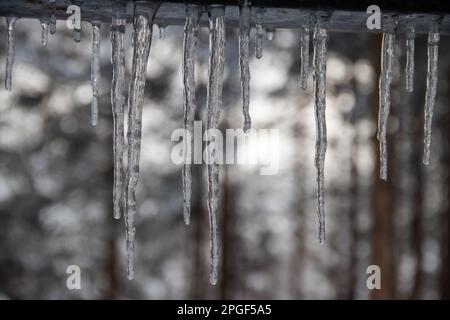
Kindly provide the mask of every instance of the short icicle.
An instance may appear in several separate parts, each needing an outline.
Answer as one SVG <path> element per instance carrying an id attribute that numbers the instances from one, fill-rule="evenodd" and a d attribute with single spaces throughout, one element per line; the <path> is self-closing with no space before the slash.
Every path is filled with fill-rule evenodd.
<path id="1" fill-rule="evenodd" d="M 410 17 L 408 23 L 407 27 L 406 40 L 406 51 L 407 55 L 406 70 L 405 75 L 406 73 L 406 90 L 409 92 L 413 92 L 414 88 L 414 77 L 415 67 L 414 63 L 415 43 L 415 27 L 413 17 Z"/>
<path id="2" fill-rule="evenodd" d="M 268 27 L 270 28 L 266 28 L 266 36 L 267 40 L 272 41 L 274 39 L 274 35 L 275 31 L 273 27 Z"/>
<path id="3" fill-rule="evenodd" d="M 220 6 L 211 6 L 209 9 L 209 17 L 210 21 L 209 26 L 210 30 L 209 43 L 209 64 L 208 75 L 207 98 L 207 129 L 218 129 L 219 122 L 222 104 L 222 86 L 224 65 L 225 33 L 224 7 Z M 219 195 L 219 165 L 217 162 L 217 150 L 208 150 L 207 154 L 208 192 L 208 197 L 207 202 L 208 206 L 210 231 L 210 283 L 214 285 L 217 283 L 218 273 L 219 246 L 218 241 L 218 217 Z M 212 137 L 207 137 L 207 141 L 211 141 Z"/>
<path id="4" fill-rule="evenodd" d="M 51 35 L 54 35 L 56 32 L 56 21 L 57 21 L 55 13 L 55 0 L 49 0 L 50 4 L 51 13 L 50 18 L 49 31 Z"/>
<path id="5" fill-rule="evenodd" d="M 200 10 L 199 5 L 187 5 L 186 10 L 186 18 L 184 30 L 183 49 L 183 79 L 184 89 L 183 93 L 184 97 L 184 102 L 183 106 L 184 112 L 184 128 L 185 132 L 189 132 L 188 136 L 183 137 L 184 147 L 184 161 L 182 169 L 183 209 L 184 224 L 189 225 L 190 221 L 191 210 L 190 203 L 192 191 L 192 185 L 191 164 L 194 140 L 194 120 L 196 109 L 195 82 L 195 60 L 199 26 Z"/>
<path id="6" fill-rule="evenodd" d="M 92 21 L 92 46 L 91 69 L 91 82 L 92 90 L 91 113 L 91 125 L 96 127 L 98 120 L 98 103 L 99 91 L 98 84 L 100 77 L 100 25 L 101 25 L 99 21 Z"/>
<path id="7" fill-rule="evenodd" d="M 317 170 L 317 210 L 319 221 L 319 234 L 318 238 L 321 245 L 325 240 L 325 223 L 324 200 L 324 168 L 327 145 L 326 116 L 325 112 L 326 108 L 326 73 L 328 32 L 327 28 L 328 18 L 318 17 L 314 30 L 313 40 L 314 50 L 313 62 L 314 66 L 313 78 L 314 82 L 314 107 L 316 127 L 315 166 Z"/>
<path id="8" fill-rule="evenodd" d="M 425 102 L 425 108 L 424 113 L 425 117 L 424 124 L 424 142 L 423 163 L 427 166 L 430 162 L 431 143 L 432 129 L 432 120 L 434 111 L 438 77 L 438 53 L 440 37 L 439 30 L 439 24 L 437 19 L 433 19 L 428 36 L 427 54 L 428 56 L 426 89 Z"/>
<path id="9" fill-rule="evenodd" d="M 300 30 L 300 40 L 301 60 L 300 81 L 300 85 L 303 90 L 306 90 L 307 88 L 309 72 L 309 61 L 310 39 L 310 25 L 309 18 L 305 23 L 305 24 Z"/>
<path id="10" fill-rule="evenodd" d="M 390 85 L 392 80 L 393 70 L 394 49 L 395 39 L 395 33 L 392 31 L 384 32 L 383 34 L 381 54 L 381 69 L 379 83 L 379 101 L 378 132 L 377 136 L 380 142 L 380 178 L 387 181 L 388 171 L 387 144 L 387 129 L 390 110 Z"/>
<path id="11" fill-rule="evenodd" d="M 244 118 L 244 126 L 243 128 L 244 132 L 248 132 L 251 128 L 251 120 L 249 112 L 249 93 L 250 89 L 249 52 L 250 26 L 251 10 L 248 1 L 243 1 L 240 7 L 239 30 L 239 62 L 240 66 L 241 88 L 242 109 Z"/>
<path id="12" fill-rule="evenodd" d="M 49 31 L 51 35 L 54 35 L 56 32 L 56 21 L 57 21 L 56 17 L 54 13 L 52 13 L 50 17 L 50 22 Z"/>
<path id="13" fill-rule="evenodd" d="M 81 41 L 81 30 L 82 32 L 81 28 L 75 28 L 73 31 L 73 37 L 74 41 L 78 43 L 79 42 Z"/>
<path id="14" fill-rule="evenodd" d="M 7 29 L 7 55 L 6 59 L 5 80 L 5 88 L 8 92 L 12 90 L 12 75 L 15 56 L 15 23 L 17 19 L 16 17 L 6 17 Z"/>
<path id="15" fill-rule="evenodd" d="M 160 24 L 159 26 L 158 24 L 159 36 L 159 40 L 164 40 L 166 38 L 167 26 L 164 24 Z"/>
<path id="16" fill-rule="evenodd" d="M 263 36 L 264 36 L 263 32 L 262 19 L 263 21 L 264 9 L 257 6 L 256 11 L 256 27 L 255 52 L 255 56 L 257 59 L 261 59 L 263 54 Z"/>
<path id="17" fill-rule="evenodd" d="M 112 13 L 113 11 L 111 30 L 111 46 L 112 51 L 111 56 L 112 69 L 111 96 L 111 101 L 113 121 L 113 146 L 114 168 L 113 197 L 113 217 L 118 220 L 121 215 L 121 201 L 123 193 L 123 164 L 124 142 L 124 119 L 126 92 L 125 85 L 125 40 L 126 18 L 126 6 L 121 3 L 117 0 L 112 1 Z"/>
<path id="18" fill-rule="evenodd" d="M 126 207 L 124 219 L 126 226 L 126 246 L 128 259 L 127 268 L 127 275 L 128 279 L 134 279 L 135 231 L 134 220 L 136 213 L 136 189 L 139 177 L 139 163 L 142 133 L 142 115 L 144 99 L 144 93 L 146 78 L 146 69 L 151 46 L 153 20 L 159 6 L 159 3 L 144 1 L 136 1 L 134 9 L 133 58 L 128 99 L 129 110 L 128 121 L 128 162 L 126 186 Z"/>
<path id="19" fill-rule="evenodd" d="M 41 37 L 42 45 L 44 48 L 47 44 L 48 40 L 49 29 L 50 19 L 48 18 L 42 18 L 40 19 L 41 31 Z"/>
<path id="20" fill-rule="evenodd" d="M 75 24 L 73 31 L 73 37 L 74 41 L 78 43 L 79 42 L 81 41 L 81 37 L 82 29 L 81 21 L 75 21 L 74 20 Z M 81 8 L 82 3 L 83 5 L 84 0 L 72 0 L 74 5 L 76 5 Z M 81 11 L 80 12 L 81 14 Z"/>

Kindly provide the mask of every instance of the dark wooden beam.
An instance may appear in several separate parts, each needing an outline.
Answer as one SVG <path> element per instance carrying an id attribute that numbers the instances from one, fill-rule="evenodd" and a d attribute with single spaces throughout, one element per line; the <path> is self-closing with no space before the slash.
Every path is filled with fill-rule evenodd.
<path id="1" fill-rule="evenodd" d="M 285 28 L 299 28 L 308 14 L 321 10 L 328 10 L 333 12 L 329 26 L 332 31 L 353 32 L 380 32 L 380 30 L 369 30 L 366 26 L 367 15 L 366 10 L 373 1 L 363 0 L 359 1 L 353 0 L 333 0 L 329 1 L 321 0 L 257 0 L 252 4 L 266 8 L 263 20 L 264 27 Z M 416 23 L 416 33 L 427 33 L 429 29 L 429 22 L 431 17 L 437 15 L 442 16 L 441 29 L 441 34 L 450 34 L 450 21 L 449 2 L 440 0 L 418 1 L 382 0 L 376 2 L 380 7 L 383 15 L 398 14 L 398 33 L 406 31 L 407 15 L 413 13 L 417 14 Z M 185 3 L 209 4 L 213 3 L 226 5 L 226 21 L 228 26 L 234 27 L 238 26 L 239 11 L 238 0 L 217 0 L 213 2 L 200 0 L 176 1 L 171 0 L 163 2 L 154 22 L 169 25 L 184 25 Z M 111 0 L 56 0 L 55 9 L 55 14 L 58 19 L 65 19 L 69 16 L 66 12 L 67 7 L 75 2 L 80 5 L 82 14 L 81 19 L 87 21 L 97 19 L 107 22 L 111 22 Z M 0 0 L 0 16 L 15 16 L 25 18 L 36 18 L 49 16 L 51 12 L 49 0 Z M 127 12 L 131 23 L 132 11 L 131 0 L 125 0 L 129 5 Z M 207 18 L 205 14 L 201 20 L 202 25 L 207 25 Z"/>

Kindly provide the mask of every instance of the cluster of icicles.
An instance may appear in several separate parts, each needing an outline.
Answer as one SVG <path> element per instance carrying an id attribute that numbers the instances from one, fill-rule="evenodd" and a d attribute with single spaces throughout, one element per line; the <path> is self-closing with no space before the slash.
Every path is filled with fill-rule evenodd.
<path id="1" fill-rule="evenodd" d="M 125 45 L 126 9 L 122 2 L 113 1 L 111 33 L 113 74 L 111 88 L 111 99 L 114 129 L 113 138 L 114 162 L 113 209 L 114 218 L 119 219 L 121 215 L 121 203 L 123 203 L 126 231 L 127 275 L 130 280 L 134 277 L 135 232 L 136 198 L 135 193 L 139 175 L 139 162 L 141 139 L 142 116 L 147 63 L 151 46 L 153 21 L 159 7 L 158 3 L 135 1 L 134 20 L 132 72 L 128 92 L 128 165 L 126 173 L 123 167 L 123 154 L 125 150 L 124 127 L 124 114 L 126 101 L 125 66 Z M 222 103 L 222 82 L 224 66 L 225 31 L 224 6 L 210 6 L 206 8 L 196 5 L 187 5 L 183 44 L 184 126 L 190 133 L 190 140 L 184 137 L 185 161 L 192 152 L 194 116 L 196 108 L 194 68 L 200 16 L 207 13 L 209 20 L 209 63 L 207 97 L 207 129 L 218 129 Z M 311 15 L 300 31 L 301 61 L 300 88 L 307 89 L 309 62 L 310 28 L 313 28 L 313 61 L 314 105 L 316 128 L 315 166 L 317 170 L 317 210 L 319 221 L 319 242 L 324 244 L 325 236 L 324 192 L 324 165 L 327 146 L 325 111 L 326 105 L 326 68 L 329 13 L 321 12 Z M 391 30 L 383 32 L 379 91 L 380 99 L 378 129 L 378 138 L 380 142 L 380 178 L 387 180 L 387 151 L 386 134 L 390 105 L 390 85 L 392 78 L 396 22 L 393 17 Z M 207 204 L 209 215 L 210 255 L 210 284 L 217 284 L 219 252 L 218 235 L 219 177 L 219 165 L 214 160 L 215 155 L 212 151 L 206 153 L 212 158 L 207 166 L 208 193 Z M 431 20 L 428 38 L 428 66 L 425 105 L 424 163 L 428 165 L 430 157 L 431 127 L 437 84 L 438 47 L 439 43 L 438 20 Z M 240 7 L 239 38 L 239 57 L 241 78 L 242 108 L 244 119 L 244 131 L 251 129 L 251 119 L 249 113 L 249 48 L 252 8 L 245 0 Z M 91 106 L 91 123 L 96 126 L 98 114 L 97 101 L 98 97 L 100 22 L 92 21 L 93 38 L 92 47 L 91 79 L 93 95 Z M 406 90 L 413 91 L 414 73 L 414 45 L 415 31 L 412 15 L 407 30 Z M 17 18 L 7 17 L 8 37 L 5 88 L 10 91 L 14 57 L 14 25 Z M 184 222 L 188 225 L 190 221 L 191 173 L 190 162 L 186 161 L 182 168 L 183 210 Z M 256 21 L 255 56 L 261 59 L 263 31 L 262 22 L 263 9 L 255 8 Z M 49 19 L 41 19 L 42 33 L 42 44 L 46 46 L 48 31 L 54 35 L 56 19 L 53 13 Z M 80 30 L 74 30 L 74 39 L 80 42 Z M 273 29 L 267 29 L 267 39 L 273 39 Z M 164 26 L 160 30 L 160 38 L 164 37 Z M 124 186 L 123 175 L 127 178 Z"/>

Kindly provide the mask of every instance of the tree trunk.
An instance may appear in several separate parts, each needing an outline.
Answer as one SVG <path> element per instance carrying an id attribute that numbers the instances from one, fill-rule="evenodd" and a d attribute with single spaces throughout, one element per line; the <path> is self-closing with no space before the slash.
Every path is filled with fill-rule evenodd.
<path id="1" fill-rule="evenodd" d="M 412 237 L 412 253 L 416 261 L 413 279 L 413 285 L 409 299 L 419 299 L 423 281 L 423 272 L 422 268 L 423 260 L 423 253 L 422 249 L 423 239 L 423 175 L 422 152 L 421 144 L 416 144 L 413 148 L 412 155 L 412 159 L 415 177 L 414 182 L 414 189 L 412 215 L 411 235 Z M 414 112 L 414 141 L 423 141 L 423 110 L 422 103 L 416 103 L 414 107 L 415 111 Z"/>
<path id="2" fill-rule="evenodd" d="M 192 172 L 193 188 L 191 204 L 191 220 L 189 230 L 191 239 L 190 242 L 191 262 L 192 260 L 190 283 L 190 299 L 206 299 L 207 297 L 209 285 L 209 281 L 207 261 L 205 258 L 205 251 L 207 240 L 207 234 L 205 231 L 208 227 L 207 214 L 202 202 L 202 170 L 201 166 L 191 165 Z"/>
<path id="3" fill-rule="evenodd" d="M 441 285 L 441 298 L 446 300 L 450 300 L 450 274 L 449 276 L 450 268 L 449 262 L 450 252 L 450 239 L 449 235 L 450 231 L 450 124 L 450 109 L 447 107 L 446 120 L 445 124 L 447 129 L 446 134 L 446 139 L 444 139 L 444 143 L 446 147 L 446 154 L 444 159 L 447 170 L 446 180 L 444 185 L 447 187 L 447 201 L 446 208 L 444 208 L 442 215 L 442 233 L 441 256 L 442 256 L 440 281 Z M 449 82 L 448 80 L 449 90 L 446 92 L 450 92 L 450 73 L 449 71 L 448 76 Z M 450 103 L 450 98 L 448 100 Z"/>
<path id="4" fill-rule="evenodd" d="M 235 245 L 236 241 L 235 232 L 234 234 L 236 217 L 235 202 L 235 190 L 229 179 L 228 168 L 223 165 L 223 177 L 221 201 L 222 208 L 221 213 L 222 218 L 221 221 L 221 242 L 222 252 L 221 259 L 222 275 L 220 283 L 220 299 L 233 299 L 234 294 L 233 290 L 235 281 L 236 263 L 236 255 L 238 247 Z"/>
<path id="5" fill-rule="evenodd" d="M 296 148 L 295 153 L 296 159 L 296 163 L 294 175 L 296 180 L 296 193 L 293 211 L 296 214 L 292 217 L 297 221 L 293 222 L 295 226 L 293 233 L 294 246 L 293 244 L 292 249 L 289 274 L 290 282 L 290 294 L 293 299 L 302 299 L 302 276 L 304 269 L 304 262 L 306 254 L 306 248 L 305 241 L 306 237 L 305 208 L 305 198 L 304 181 L 305 171 L 303 163 L 303 148 Z M 298 122 L 294 129 L 294 135 L 296 138 L 297 145 L 302 145 L 304 137 L 300 123 Z"/>
<path id="6" fill-rule="evenodd" d="M 379 176 L 380 168 L 379 158 L 380 156 L 379 143 L 375 132 L 372 138 L 372 142 L 374 149 L 374 155 L 375 163 L 373 175 L 372 204 L 372 214 L 373 220 L 371 234 L 371 264 L 379 266 L 381 270 L 381 289 L 375 289 L 371 291 L 371 299 L 392 299 L 395 295 L 395 273 L 394 252 L 393 248 L 394 240 L 393 218 L 394 200 L 393 193 L 394 189 L 390 178 L 386 181 L 381 180 Z M 376 59 L 374 63 L 374 68 L 377 72 L 377 80 L 380 76 L 381 42 L 381 35 L 373 35 L 374 43 L 374 50 L 376 53 Z M 374 105 L 372 111 L 375 127 L 378 119 L 378 111 L 379 103 L 378 90 L 373 90 L 374 97 L 373 101 Z M 394 151 L 388 129 L 388 168 L 389 176 L 392 176 L 392 157 Z"/>
<path id="7" fill-rule="evenodd" d="M 350 180 L 350 193 L 351 201 L 350 199 L 349 218 L 350 240 L 349 252 L 350 258 L 348 269 L 348 280 L 347 299 L 353 300 L 355 297 L 355 292 L 357 281 L 357 265 L 358 261 L 357 254 L 358 232 L 357 222 L 358 204 L 358 170 L 353 156 L 351 157 Z M 358 144 L 357 137 L 359 136 L 355 133 L 352 140 L 351 151 L 351 155 L 357 154 Z"/>

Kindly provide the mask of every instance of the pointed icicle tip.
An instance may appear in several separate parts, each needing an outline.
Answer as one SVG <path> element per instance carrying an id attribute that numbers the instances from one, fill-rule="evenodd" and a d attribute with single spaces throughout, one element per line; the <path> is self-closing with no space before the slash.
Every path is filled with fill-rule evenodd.
<path id="1" fill-rule="evenodd" d="M 134 271 L 129 271 L 128 270 L 127 275 L 128 280 L 133 280 L 134 278 Z"/>

